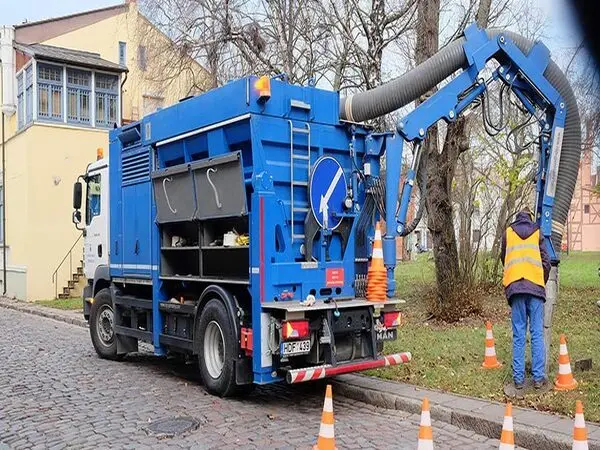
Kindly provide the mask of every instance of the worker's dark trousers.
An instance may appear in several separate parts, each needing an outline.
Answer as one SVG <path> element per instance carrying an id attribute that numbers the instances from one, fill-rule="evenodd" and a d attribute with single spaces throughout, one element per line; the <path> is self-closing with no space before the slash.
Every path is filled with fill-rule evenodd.
<path id="1" fill-rule="evenodd" d="M 545 349 L 543 332 L 544 312 L 544 302 L 541 298 L 527 294 L 516 294 L 511 297 L 513 339 L 513 376 L 515 384 L 520 384 L 524 382 L 525 376 L 525 353 L 527 326 L 528 320 L 531 339 L 531 347 L 532 373 L 534 381 L 541 381 L 545 379 Z"/>

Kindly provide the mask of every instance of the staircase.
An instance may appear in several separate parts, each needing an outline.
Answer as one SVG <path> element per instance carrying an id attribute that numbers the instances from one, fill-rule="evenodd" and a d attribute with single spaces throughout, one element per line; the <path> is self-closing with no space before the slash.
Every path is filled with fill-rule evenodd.
<path id="1" fill-rule="evenodd" d="M 54 271 L 52 277 L 55 289 L 55 299 L 66 299 L 81 295 L 83 287 L 85 283 L 85 278 L 83 268 L 83 262 L 82 253 L 79 253 L 78 263 L 74 270 L 73 264 L 74 252 L 82 252 L 83 247 L 76 248 L 83 235 L 80 234 Z M 59 282 L 63 283 L 66 278 L 66 285 L 63 285 L 62 292 L 58 291 Z"/>
<path id="2" fill-rule="evenodd" d="M 67 285 L 62 287 L 62 292 L 57 295 L 57 299 L 66 299 L 74 297 L 78 297 L 82 295 L 86 279 L 83 270 L 83 262 L 84 261 L 80 260 L 75 272 L 71 273 L 71 279 L 67 280 Z"/>

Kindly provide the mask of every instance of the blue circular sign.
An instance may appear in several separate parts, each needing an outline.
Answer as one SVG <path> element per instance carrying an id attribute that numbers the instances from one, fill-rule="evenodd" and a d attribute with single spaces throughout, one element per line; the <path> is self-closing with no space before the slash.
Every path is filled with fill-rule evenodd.
<path id="1" fill-rule="evenodd" d="M 313 214 L 318 224 L 323 228 L 332 230 L 338 227 L 342 220 L 340 215 L 343 211 L 344 205 L 344 201 L 347 196 L 347 187 L 345 175 L 342 167 L 338 161 L 330 156 L 323 156 L 315 162 L 312 170 L 310 180 L 310 206 Z"/>

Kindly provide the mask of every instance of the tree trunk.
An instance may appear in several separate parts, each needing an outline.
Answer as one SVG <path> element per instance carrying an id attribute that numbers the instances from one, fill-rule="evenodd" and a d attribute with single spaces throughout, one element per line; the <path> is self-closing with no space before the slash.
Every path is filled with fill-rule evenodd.
<path id="1" fill-rule="evenodd" d="M 452 198 L 452 183 L 459 155 L 469 148 L 467 120 L 463 117 L 448 126 L 442 153 L 437 152 L 437 130 L 429 136 L 430 142 L 427 147 L 429 154 L 427 173 L 428 192 L 427 201 L 428 227 L 432 235 L 438 297 L 438 313 L 442 316 L 449 316 L 447 309 L 455 309 L 455 301 L 464 293 L 463 279 L 460 269 L 458 251 L 454 225 Z M 433 55 L 438 47 L 439 11 L 439 0 L 421 0 L 418 6 L 419 21 L 417 40 L 417 63 Z M 491 0 L 481 0 L 478 8 L 477 19 L 479 26 L 483 27 L 487 26 Z"/>

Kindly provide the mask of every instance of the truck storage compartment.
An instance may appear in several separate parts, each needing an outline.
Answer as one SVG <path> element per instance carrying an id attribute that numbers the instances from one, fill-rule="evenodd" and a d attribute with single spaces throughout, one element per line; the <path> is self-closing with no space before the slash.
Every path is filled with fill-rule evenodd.
<path id="1" fill-rule="evenodd" d="M 196 203 L 195 199 L 192 175 L 188 164 L 185 164 L 167 168 L 157 171 L 152 174 L 153 183 L 157 212 L 157 223 L 164 223 L 193 220 L 196 209 Z"/>
<path id="2" fill-rule="evenodd" d="M 202 276 L 208 278 L 230 279 L 235 280 L 249 280 L 249 248 L 248 241 L 243 243 L 243 239 L 238 239 L 235 245 L 224 245 L 224 234 L 233 232 L 238 235 L 243 236 L 248 233 L 248 218 L 247 216 L 203 221 L 200 226 L 201 258 L 201 268 Z"/>
<path id="3" fill-rule="evenodd" d="M 246 197 L 241 158 L 241 152 L 237 151 L 226 155 L 193 162 L 190 166 L 191 172 L 193 174 L 196 197 L 198 201 L 195 216 L 198 220 L 246 215 L 247 211 Z"/>

